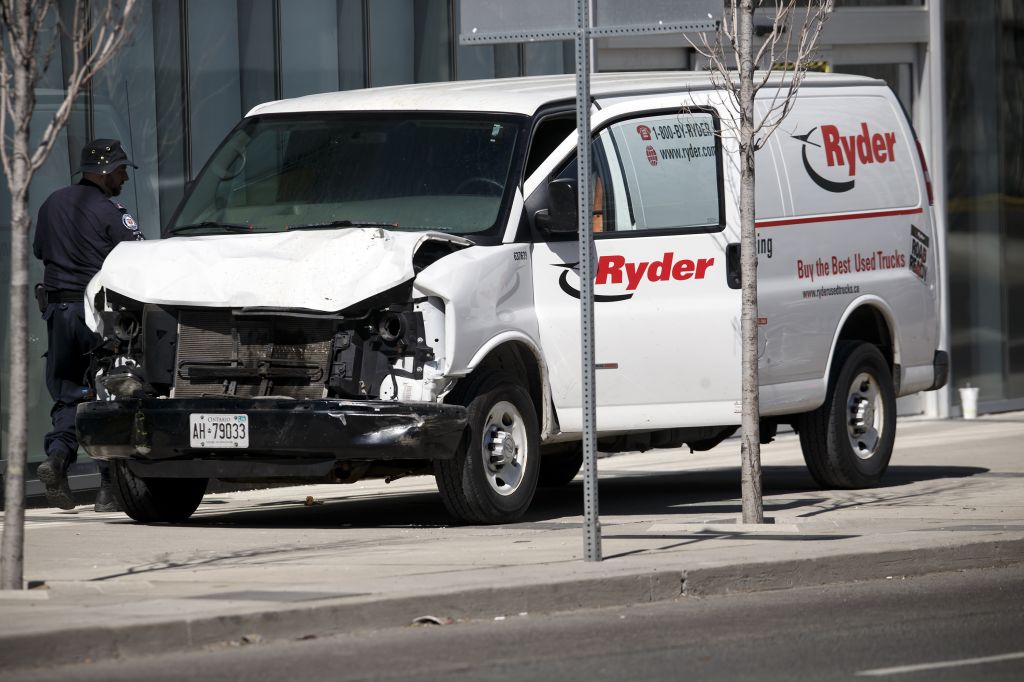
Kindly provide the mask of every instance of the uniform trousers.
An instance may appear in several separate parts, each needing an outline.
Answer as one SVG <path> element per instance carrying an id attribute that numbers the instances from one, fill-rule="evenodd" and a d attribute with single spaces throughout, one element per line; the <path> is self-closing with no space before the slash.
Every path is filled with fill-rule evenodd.
<path id="1" fill-rule="evenodd" d="M 47 323 L 48 347 L 46 358 L 46 384 L 54 404 L 51 410 L 52 429 L 44 438 L 45 451 L 48 457 L 61 457 L 68 466 L 76 460 L 79 446 L 75 424 L 77 404 L 91 397 L 86 378 L 90 365 L 89 356 L 102 339 L 87 327 L 84 317 L 84 302 L 61 302 L 48 304 L 43 316 Z M 106 462 L 98 461 L 102 482 L 109 482 L 109 469 Z"/>

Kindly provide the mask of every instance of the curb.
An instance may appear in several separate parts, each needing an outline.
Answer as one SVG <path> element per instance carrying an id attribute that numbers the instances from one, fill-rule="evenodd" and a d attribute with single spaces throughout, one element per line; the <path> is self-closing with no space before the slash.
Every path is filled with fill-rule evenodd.
<path id="1" fill-rule="evenodd" d="M 915 549 L 840 555 L 775 562 L 745 564 L 684 571 L 682 594 L 686 596 L 705 596 L 789 589 L 841 583 L 888 579 L 893 577 L 914 576 L 971 569 L 994 568 L 1024 562 L 1024 538 Z"/>
<path id="2" fill-rule="evenodd" d="M 825 557 L 686 570 L 657 570 L 633 574 L 529 585 L 509 589 L 490 588 L 381 599 L 370 596 L 321 602 L 314 605 L 216 616 L 90 628 L 65 628 L 37 634 L 25 634 L 0 639 L 0 669 L 5 672 L 44 665 L 49 666 L 158 654 L 236 641 L 245 636 L 256 635 L 263 640 L 290 639 L 410 625 L 415 618 L 429 614 L 454 620 L 475 619 L 507 615 L 563 612 L 578 609 L 642 604 L 673 599 L 683 596 L 705 596 L 777 590 L 960 570 L 1000 567 L 1024 561 L 1024 539 L 873 553 L 845 554 Z"/>

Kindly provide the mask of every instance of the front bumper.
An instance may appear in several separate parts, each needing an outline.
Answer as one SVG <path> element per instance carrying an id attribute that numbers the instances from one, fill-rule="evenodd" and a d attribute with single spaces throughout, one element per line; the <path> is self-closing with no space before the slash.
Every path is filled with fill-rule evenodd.
<path id="1" fill-rule="evenodd" d="M 197 460 L 243 463 L 263 460 L 309 462 L 452 459 L 467 423 L 465 407 L 433 403 L 405 403 L 382 401 L 255 399 L 134 399 L 119 401 L 94 401 L 80 404 L 77 411 L 77 427 L 80 444 L 95 460 L 129 459 L 138 462 Z M 189 420 L 190 414 L 246 414 L 249 424 L 248 448 L 197 448 L 190 445 Z"/>

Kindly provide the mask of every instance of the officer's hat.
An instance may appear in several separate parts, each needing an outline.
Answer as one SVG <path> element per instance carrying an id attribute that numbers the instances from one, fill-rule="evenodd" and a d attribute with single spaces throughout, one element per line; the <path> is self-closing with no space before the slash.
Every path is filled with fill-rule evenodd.
<path id="1" fill-rule="evenodd" d="M 135 168 L 139 168 L 129 160 L 119 141 L 114 139 L 98 139 L 86 144 L 82 151 L 80 171 L 84 173 L 94 173 L 105 174 L 113 172 L 122 165 L 129 165 Z"/>

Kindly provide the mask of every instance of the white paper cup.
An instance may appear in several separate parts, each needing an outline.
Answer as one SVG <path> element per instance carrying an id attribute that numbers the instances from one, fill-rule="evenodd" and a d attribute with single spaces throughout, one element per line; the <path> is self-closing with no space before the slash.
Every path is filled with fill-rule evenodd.
<path id="1" fill-rule="evenodd" d="M 977 407 L 979 387 L 966 387 L 959 389 L 962 411 L 962 415 L 964 419 L 975 419 L 977 416 Z"/>

